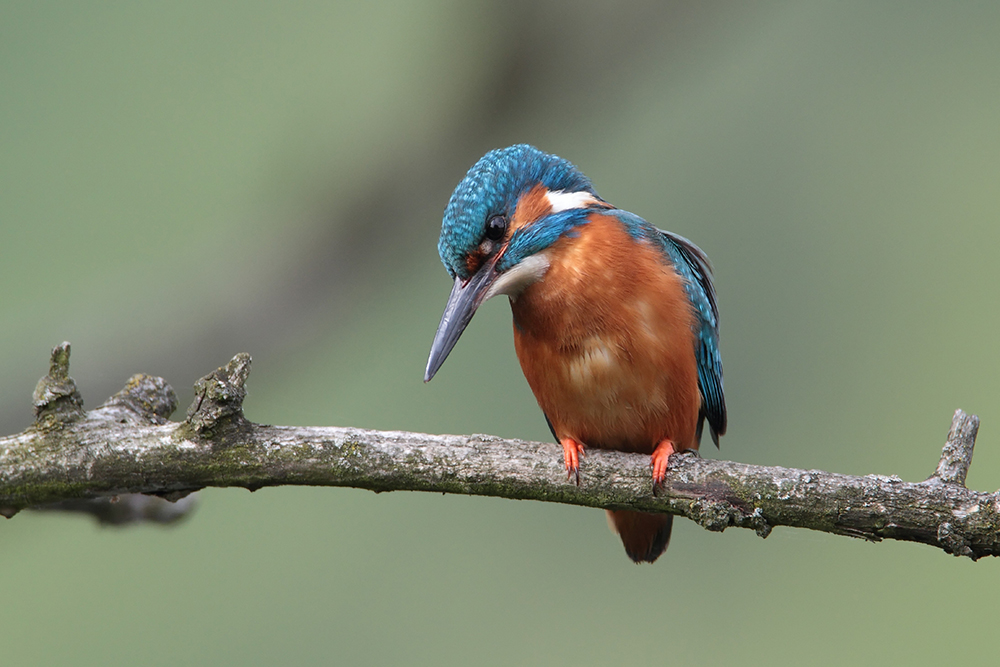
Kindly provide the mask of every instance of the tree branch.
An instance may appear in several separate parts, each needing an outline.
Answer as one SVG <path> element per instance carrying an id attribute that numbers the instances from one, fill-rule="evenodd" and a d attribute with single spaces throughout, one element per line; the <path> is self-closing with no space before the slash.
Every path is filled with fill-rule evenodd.
<path id="1" fill-rule="evenodd" d="M 589 450 L 580 486 L 567 482 L 558 445 L 483 436 L 433 435 L 330 427 L 316 428 L 260 425 L 246 420 L 241 409 L 251 358 L 244 353 L 196 383 L 196 396 L 184 422 L 166 421 L 177 405 L 173 390 L 161 379 L 137 374 L 120 392 L 92 412 L 85 412 L 68 370 L 69 344 L 53 349 L 51 370 L 34 391 L 36 423 L 24 432 L 0 439 L 0 513 L 9 518 L 24 508 L 72 509 L 92 512 L 107 522 L 122 522 L 102 516 L 110 500 L 123 494 L 150 494 L 175 501 L 203 487 L 242 487 L 250 490 L 279 485 L 348 486 L 376 491 L 411 490 L 495 496 L 684 515 L 712 531 L 733 526 L 751 528 L 765 538 L 774 526 L 799 527 L 873 540 L 894 539 L 925 543 L 971 559 L 1000 554 L 1000 494 L 971 491 L 964 486 L 979 422 L 977 417 L 957 411 L 937 471 L 927 480 L 916 484 L 876 474 L 862 477 L 704 459 L 692 454 L 673 455 L 665 483 L 654 494 L 646 456 L 609 451 Z M 125 514 L 125 521 L 152 515 L 155 520 L 174 520 L 186 509 L 165 519 L 149 508 Z"/>

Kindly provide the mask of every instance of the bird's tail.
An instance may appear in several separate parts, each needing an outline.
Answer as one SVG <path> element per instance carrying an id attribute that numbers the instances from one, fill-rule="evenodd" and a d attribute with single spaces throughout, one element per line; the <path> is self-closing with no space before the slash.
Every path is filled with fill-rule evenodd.
<path id="1" fill-rule="evenodd" d="M 607 510 L 609 525 L 620 536 L 627 554 L 634 562 L 654 562 L 666 549 L 669 543 L 672 526 L 673 514 L 654 514 L 623 510 L 615 511 Z"/>

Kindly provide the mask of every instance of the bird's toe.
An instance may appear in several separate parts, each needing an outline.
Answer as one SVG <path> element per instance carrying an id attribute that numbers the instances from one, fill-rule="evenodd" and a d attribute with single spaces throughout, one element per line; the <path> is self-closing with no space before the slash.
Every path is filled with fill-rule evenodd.
<path id="1" fill-rule="evenodd" d="M 654 486 L 660 485 L 663 481 L 669 465 L 669 457 L 676 452 L 673 442 L 668 439 L 661 441 L 654 451 L 651 457 L 652 474 Z"/>
<path id="2" fill-rule="evenodd" d="M 573 481 L 578 485 L 580 484 L 579 465 L 579 458 L 584 455 L 584 448 L 582 444 L 571 438 L 565 438 L 560 440 L 564 454 L 564 461 L 567 472 L 567 479 Z"/>

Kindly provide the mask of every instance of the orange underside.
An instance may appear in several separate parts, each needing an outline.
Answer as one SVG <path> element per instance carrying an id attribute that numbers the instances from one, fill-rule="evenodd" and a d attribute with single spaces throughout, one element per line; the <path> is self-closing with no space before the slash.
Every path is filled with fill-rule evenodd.
<path id="1" fill-rule="evenodd" d="M 681 279 L 657 250 L 634 240 L 616 218 L 596 212 L 576 236 L 564 236 L 547 251 L 550 267 L 543 280 L 530 286 L 513 303 L 515 349 L 527 380 L 565 451 L 568 472 L 575 475 L 578 456 L 567 440 L 591 447 L 652 454 L 654 481 L 661 481 L 671 452 L 698 448 L 695 435 L 700 403 L 693 329 L 694 315 Z M 638 562 L 655 560 L 669 541 L 671 516 L 622 511 L 608 513 L 630 556 Z"/>
<path id="2" fill-rule="evenodd" d="M 680 277 L 663 260 L 659 251 L 633 240 L 616 218 L 595 213 L 576 237 L 565 236 L 549 249 L 550 268 L 542 281 L 530 286 L 513 303 L 515 349 L 528 382 L 559 439 L 572 438 L 586 446 L 651 454 L 660 442 L 670 439 L 678 451 L 697 448 L 695 433 L 700 404 L 693 332 L 693 312 Z"/>

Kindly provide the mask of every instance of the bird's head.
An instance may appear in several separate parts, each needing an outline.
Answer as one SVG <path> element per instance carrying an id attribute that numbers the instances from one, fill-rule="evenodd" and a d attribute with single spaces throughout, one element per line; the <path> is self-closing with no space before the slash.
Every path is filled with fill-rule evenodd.
<path id="1" fill-rule="evenodd" d="M 454 191 L 445 210 L 438 247 L 441 260 L 455 282 L 433 342 L 425 373 L 425 382 L 430 380 L 441 366 L 481 303 L 501 293 L 515 298 L 529 285 L 541 279 L 549 265 L 543 251 L 566 232 L 585 221 L 590 206 L 607 206 L 596 194 L 589 180 L 568 161 L 524 144 L 490 151 L 472 167 Z"/>

